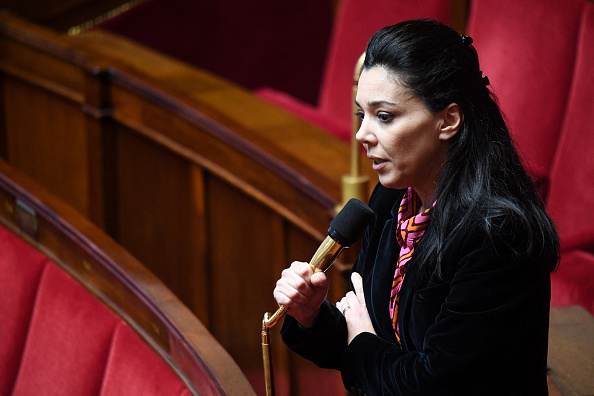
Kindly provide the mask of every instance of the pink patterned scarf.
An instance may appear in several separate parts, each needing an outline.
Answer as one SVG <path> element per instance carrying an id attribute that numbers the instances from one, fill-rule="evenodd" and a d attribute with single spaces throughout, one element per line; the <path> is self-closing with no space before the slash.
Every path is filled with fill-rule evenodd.
<path id="1" fill-rule="evenodd" d="M 419 197 L 410 186 L 402 199 L 398 213 L 398 229 L 396 237 L 398 242 L 401 247 L 400 253 L 396 268 L 391 291 L 389 310 L 392 323 L 398 342 L 400 342 L 399 330 L 397 322 L 398 304 L 399 294 L 408 264 L 414 251 L 415 246 L 421 238 L 430 220 L 430 211 L 432 207 L 426 209 L 423 213 L 417 214 L 422 203 Z"/>

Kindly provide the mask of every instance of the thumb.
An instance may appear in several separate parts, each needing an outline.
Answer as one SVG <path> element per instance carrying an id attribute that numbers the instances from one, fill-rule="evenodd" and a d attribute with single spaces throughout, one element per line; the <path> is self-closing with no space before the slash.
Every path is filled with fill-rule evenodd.
<path id="1" fill-rule="evenodd" d="M 312 273 L 310 280 L 312 285 L 318 288 L 323 288 L 327 286 L 328 281 L 326 276 L 324 272 L 317 272 L 313 274 Z"/>

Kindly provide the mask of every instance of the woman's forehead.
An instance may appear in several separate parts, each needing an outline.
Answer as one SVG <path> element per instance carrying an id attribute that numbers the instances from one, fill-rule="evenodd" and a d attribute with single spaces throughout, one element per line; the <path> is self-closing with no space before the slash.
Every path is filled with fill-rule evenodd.
<path id="1" fill-rule="evenodd" d="M 360 77 L 357 94 L 357 102 L 363 105 L 362 100 L 366 104 L 372 104 L 379 101 L 397 104 L 401 103 L 416 97 L 402 82 L 397 74 L 381 66 L 377 66 L 363 70 Z"/>

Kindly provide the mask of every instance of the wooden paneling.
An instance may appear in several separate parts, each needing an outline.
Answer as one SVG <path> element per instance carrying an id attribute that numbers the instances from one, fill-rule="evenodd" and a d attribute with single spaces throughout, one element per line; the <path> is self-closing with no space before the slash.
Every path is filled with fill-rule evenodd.
<path id="1" fill-rule="evenodd" d="M 549 384 L 549 390 L 551 391 L 558 387 L 557 393 L 549 392 L 553 395 L 594 395 L 594 377 L 592 376 L 594 365 L 594 318 L 582 306 L 569 306 L 551 309 L 550 320 L 548 357 L 549 376 L 551 380 Z"/>
<path id="2" fill-rule="evenodd" d="M 205 264 L 206 245 L 204 225 L 204 186 L 202 172 L 186 160 L 175 155 L 141 136 L 121 128 L 118 136 L 117 149 L 117 199 L 118 233 L 119 241 L 154 272 L 161 279 L 208 325 L 207 304 L 208 278 L 203 275 Z"/>
<path id="3" fill-rule="evenodd" d="M 85 114 L 80 111 L 80 106 L 51 92 L 39 88 L 16 78 L 6 78 L 4 84 L 5 119 L 6 139 L 10 143 L 7 148 L 7 158 L 16 167 L 35 179 L 43 180 L 46 187 L 57 195 L 63 197 L 82 213 L 89 215 L 89 197 L 88 192 L 89 184 L 88 151 L 76 149 L 87 146 L 89 137 L 85 132 Z"/>
<path id="4" fill-rule="evenodd" d="M 450 0 L 451 14 L 451 27 L 460 33 L 464 33 L 466 31 L 466 27 L 467 17 L 470 5 L 470 0 Z"/>
<path id="5" fill-rule="evenodd" d="M 340 177 L 349 172 L 349 148 L 343 142 L 221 79 L 101 31 L 68 38 L 0 13 L 0 72 L 2 76 L 2 141 L 7 160 L 73 206 L 106 231 L 154 273 L 197 315 L 237 362 L 258 390 L 263 389 L 260 329 L 264 312 L 276 310 L 272 292 L 282 269 L 295 260 L 308 261 L 325 235 L 340 195 Z M 271 330 L 278 395 L 300 394 L 299 382 L 312 375 L 320 375 L 319 395 L 341 387 L 337 375 L 319 372 L 309 363 L 288 352 L 280 340 L 279 329 Z M 339 267 L 329 272 L 333 283 L 330 300 L 339 300 L 347 286 Z M 354 257 L 350 252 L 344 256 L 347 262 Z"/>
<path id="6" fill-rule="evenodd" d="M 66 46 L 63 37 L 34 25 L 6 17 L 0 27 L 0 68 L 2 75 L 2 98 L 1 125 L 2 156 L 28 175 L 34 178 L 50 191 L 63 198 L 75 208 L 101 226 L 106 226 L 103 213 L 107 191 L 103 188 L 105 157 L 102 151 L 109 135 L 101 133 L 107 124 L 105 114 L 106 103 L 105 74 L 98 68 L 87 64 L 83 54 Z"/>
<path id="7" fill-rule="evenodd" d="M 209 198 L 209 267 L 213 299 L 211 306 L 212 329 L 224 342 L 231 354 L 241 359 L 240 365 L 253 369 L 261 366 L 260 332 L 264 311 L 268 307 L 274 307 L 274 301 L 271 294 L 276 278 L 286 262 L 283 219 L 257 202 L 246 197 L 213 176 L 208 182 Z M 234 321 L 235 327 L 227 326 Z"/>

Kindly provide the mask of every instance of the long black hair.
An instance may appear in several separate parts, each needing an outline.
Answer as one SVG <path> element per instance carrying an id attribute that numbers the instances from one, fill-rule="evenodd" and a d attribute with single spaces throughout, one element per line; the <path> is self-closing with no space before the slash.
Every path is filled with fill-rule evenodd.
<path id="1" fill-rule="evenodd" d="M 421 265 L 436 261 L 437 269 L 441 272 L 441 263 L 448 250 L 448 240 L 471 225 L 481 227 L 489 238 L 513 225 L 513 229 L 524 234 L 522 245 L 513 247 L 516 254 L 528 254 L 534 257 L 552 257 L 550 271 L 555 268 L 558 261 L 559 241 L 554 225 L 546 213 L 533 181 L 524 169 L 494 95 L 488 88 L 488 79 L 481 73 L 477 54 L 470 37 L 461 35 L 442 23 L 430 20 L 411 20 L 379 30 L 368 42 L 363 69 L 381 66 L 394 73 L 409 90 L 422 99 L 431 111 L 438 112 L 454 102 L 462 108 L 463 120 L 460 130 L 450 141 L 448 158 L 433 197 L 436 201 L 431 216 L 431 223 L 422 240 L 423 249 L 418 251 L 416 259 Z"/>

